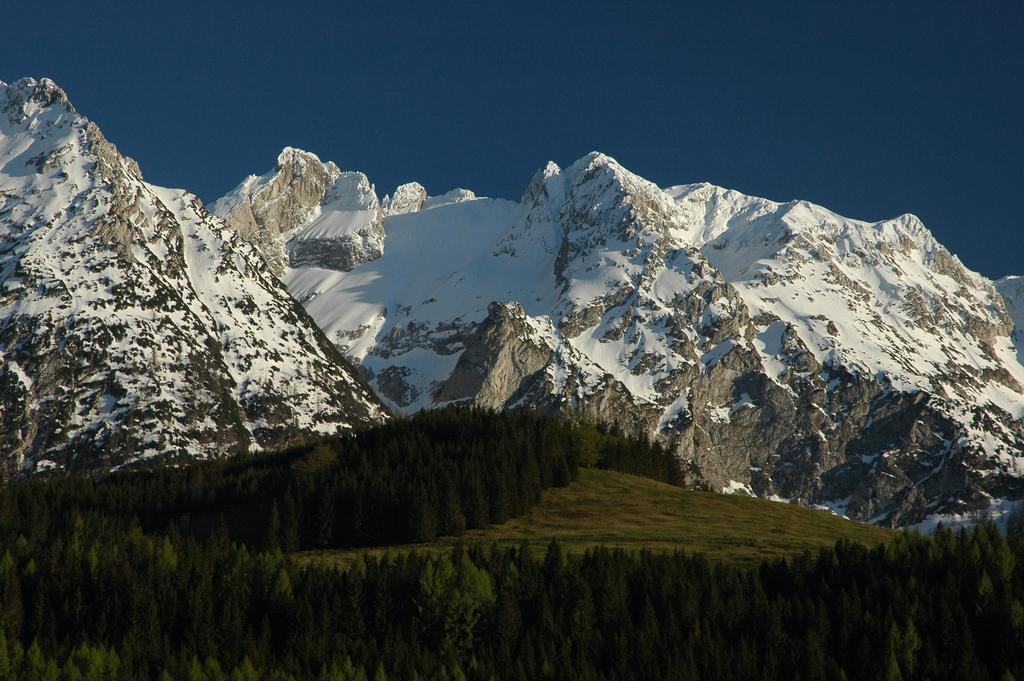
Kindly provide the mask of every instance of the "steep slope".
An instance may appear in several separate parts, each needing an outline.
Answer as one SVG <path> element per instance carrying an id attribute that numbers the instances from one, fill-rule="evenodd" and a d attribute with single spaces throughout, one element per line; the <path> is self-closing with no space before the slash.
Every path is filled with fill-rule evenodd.
<path id="1" fill-rule="evenodd" d="M 359 263 L 381 256 L 384 237 L 381 206 L 374 189 L 364 174 L 356 172 L 341 172 L 334 163 L 322 163 L 314 154 L 288 147 L 283 150 L 273 171 L 262 176 L 250 176 L 227 195 L 211 205 L 211 211 L 227 218 L 230 227 L 259 248 L 275 272 L 280 273 L 286 263 L 292 266 L 315 266 L 349 271 Z"/>
<path id="2" fill-rule="evenodd" d="M 943 397 L 966 402 L 998 405 L 1017 419 L 1024 414 L 1020 398 L 1024 377 L 1009 338 L 1013 325 L 992 283 L 967 269 L 933 238 L 916 216 L 908 215 L 877 223 L 849 220 L 805 201 L 782 204 L 736 196 L 708 184 L 668 189 L 681 205 L 690 208 L 704 238 L 702 252 L 742 294 L 754 315 L 772 314 L 798 329 L 819 362 L 849 367 L 864 373 L 883 373 L 900 390 L 930 390 Z"/>
<path id="3" fill-rule="evenodd" d="M 120 155 L 95 126 L 75 111 L 63 91 L 50 80 L 25 79 L 0 87 L 0 457 L 0 466 L 8 474 L 57 468 L 102 471 L 152 458 L 201 457 L 273 447 L 385 417 L 386 411 L 266 267 L 252 247 L 205 210 L 197 198 L 181 190 L 164 189 L 145 183 L 135 162 Z"/>
<path id="4" fill-rule="evenodd" d="M 393 407 L 405 412 L 455 402 L 472 402 L 498 408 L 525 406 L 584 414 L 663 438 L 676 448 L 694 485 L 824 506 L 855 518 L 893 525 L 914 524 L 931 515 L 986 509 L 993 499 L 1020 499 L 1024 469 L 1024 372 L 1010 338 L 1011 321 L 992 283 L 968 271 L 911 216 L 875 224 L 849 220 L 806 202 L 779 204 L 704 184 L 662 189 L 595 152 L 563 170 L 551 162 L 532 179 L 520 203 L 480 198 L 462 190 L 426 200 L 410 185 L 386 203 L 382 255 L 346 271 L 307 266 L 286 268 L 282 278 L 335 344 L 359 364 L 377 392 Z"/>
<path id="5" fill-rule="evenodd" d="M 1003 299 L 1014 326 L 1013 339 L 1017 349 L 1018 358 L 1021 364 L 1024 364 L 1024 276 L 1008 276 L 996 282 L 996 286 Z"/>

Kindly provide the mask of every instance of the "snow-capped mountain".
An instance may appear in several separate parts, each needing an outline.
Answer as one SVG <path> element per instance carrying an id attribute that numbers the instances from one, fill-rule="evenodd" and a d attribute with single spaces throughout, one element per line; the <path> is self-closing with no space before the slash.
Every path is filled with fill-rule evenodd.
<path id="1" fill-rule="evenodd" d="M 95 125 L 77 113 L 62 90 L 51 81 L 28 79 L 0 86 L 0 470 L 12 474 L 57 468 L 102 471 L 152 458 L 204 457 L 280 446 L 386 417 L 386 410 L 266 266 L 258 252 L 187 192 L 146 184 L 135 162 L 119 154 Z"/>
<path id="2" fill-rule="evenodd" d="M 314 262 L 294 257 L 300 241 L 335 201 L 377 206 L 376 196 L 321 179 L 340 176 L 336 166 L 305 153 L 304 173 L 279 160 L 274 172 L 247 181 L 213 207 L 232 225 L 252 216 L 272 241 L 270 251 L 289 256 L 280 276 L 336 346 L 357 363 L 387 405 L 406 412 L 459 401 L 501 408 L 531 406 L 592 416 L 665 439 L 687 463 L 691 482 L 712 488 L 820 505 L 855 518 L 894 525 L 989 507 L 991 501 L 1024 498 L 1024 366 L 1011 338 L 1014 323 L 993 283 L 963 267 L 912 215 L 872 224 L 848 219 L 806 202 L 776 203 L 705 184 L 660 188 L 596 152 L 563 169 L 551 162 L 532 179 L 520 203 L 478 197 L 463 189 L 433 198 L 416 182 L 399 187 L 357 234 L 374 234 L 374 249 L 355 248 L 360 257 Z M 277 205 L 298 206 L 299 220 L 280 222 L 273 217 Z M 257 187 L 277 187 L 268 201 Z"/>

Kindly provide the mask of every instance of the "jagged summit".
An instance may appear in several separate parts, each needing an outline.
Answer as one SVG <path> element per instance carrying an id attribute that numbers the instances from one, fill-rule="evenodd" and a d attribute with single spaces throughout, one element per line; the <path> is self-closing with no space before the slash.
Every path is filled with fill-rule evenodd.
<path id="1" fill-rule="evenodd" d="M 628 170 L 612 157 L 600 152 L 592 151 L 558 172 L 565 178 L 565 182 L 571 186 L 582 187 L 590 184 L 603 188 L 612 188 L 623 193 L 627 193 L 654 185 Z M 549 162 L 541 172 L 545 175 L 558 168 L 555 164 Z"/>
<path id="2" fill-rule="evenodd" d="M 329 176 L 335 176 L 340 173 L 338 166 L 332 162 L 323 163 L 315 153 L 297 148 L 285 146 L 277 157 L 274 172 L 279 173 L 288 169 L 295 180 L 301 178 L 308 168 L 324 169 Z"/>
<path id="3" fill-rule="evenodd" d="M 207 212 L 195 195 L 146 184 L 135 162 L 121 155 L 92 122 L 79 115 L 53 81 L 24 79 L 0 89 L 0 163 L 0 466 L 7 475 L 60 468 L 99 472 L 147 461 L 223 455 L 278 447 L 384 418 L 387 412 L 276 279 L 265 272 L 262 259 L 248 243 Z"/>
<path id="4" fill-rule="evenodd" d="M 278 155 L 276 169 L 279 170 L 286 165 L 297 163 L 305 164 L 307 162 L 321 163 L 318 156 L 312 152 L 286 145 Z"/>
<path id="5" fill-rule="evenodd" d="M 273 271 L 280 273 L 285 266 L 312 265 L 328 269 L 348 270 L 360 262 L 380 256 L 383 246 L 383 213 L 373 185 L 363 173 L 342 171 L 332 162 L 322 162 L 315 154 L 291 147 L 285 147 L 278 157 L 275 168 L 262 176 L 251 175 L 227 195 L 211 205 L 210 210 L 224 218 L 235 231 L 245 236 L 260 249 Z"/>
<path id="6" fill-rule="evenodd" d="M 30 77 L 26 77 L 9 84 L 0 81 L 0 86 L 4 91 L 4 102 L 0 112 L 5 113 L 11 123 L 19 124 L 43 109 L 56 108 L 68 113 L 75 114 L 76 112 L 65 92 L 52 80 L 48 78 L 35 79 Z"/>
<path id="7" fill-rule="evenodd" d="M 423 201 L 418 186 L 402 189 L 420 209 L 394 210 L 395 198 L 385 198 L 384 247 L 378 256 L 341 273 L 297 265 L 283 271 L 283 279 L 337 346 L 357 362 L 379 395 L 400 412 L 465 401 L 503 409 L 527 406 L 566 412 L 581 411 L 663 439 L 686 461 L 692 484 L 819 505 L 856 518 L 895 525 L 986 507 L 992 499 L 1024 498 L 1024 370 L 1011 339 L 1012 321 L 993 283 L 968 270 L 912 214 L 877 222 L 851 220 L 807 201 L 775 202 L 705 183 L 659 188 L 601 152 L 593 152 L 564 168 L 550 161 L 531 178 L 519 204 L 495 199 Z"/>
<path id="8" fill-rule="evenodd" d="M 385 246 L 384 219 L 478 199 L 474 192 L 459 187 L 439 196 L 429 196 L 423 186 L 415 182 L 403 184 L 380 202 L 375 188 L 364 173 L 342 170 L 332 162 L 323 162 L 315 154 L 287 146 L 278 157 L 275 169 L 263 175 L 251 175 L 226 195 L 212 204 L 210 210 L 225 219 L 232 228 L 259 247 L 274 272 L 281 274 L 286 267 L 310 266 L 329 270 L 348 271 L 362 263 L 380 258 Z"/>
<path id="9" fill-rule="evenodd" d="M 385 217 L 396 215 L 419 212 L 428 196 L 425 187 L 417 182 L 410 182 L 398 186 L 393 194 L 385 196 L 382 202 L 382 210 Z"/>
<path id="10" fill-rule="evenodd" d="M 598 169 L 606 169 L 610 172 L 615 173 L 627 173 L 632 174 L 627 170 L 612 157 L 602 152 L 596 150 L 592 150 L 569 165 L 565 170 L 566 174 L 571 177 L 577 176 L 585 172 L 593 172 Z M 545 167 L 549 167 L 555 164 L 549 160 Z"/>

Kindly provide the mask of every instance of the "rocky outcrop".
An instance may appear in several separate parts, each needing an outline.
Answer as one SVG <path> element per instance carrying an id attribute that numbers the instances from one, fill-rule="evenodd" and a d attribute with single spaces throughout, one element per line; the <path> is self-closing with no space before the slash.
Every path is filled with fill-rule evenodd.
<path id="1" fill-rule="evenodd" d="M 528 383 L 536 378 L 552 359 L 553 349 L 534 338 L 522 307 L 516 303 L 508 304 L 491 303 L 488 316 L 478 328 L 476 333 L 467 343 L 450 376 L 438 392 L 435 399 L 439 403 L 467 401 L 494 409 L 502 409 L 510 405 L 510 400 L 520 391 L 529 388 Z"/>
<path id="2" fill-rule="evenodd" d="M 386 196 L 382 202 L 382 211 L 385 217 L 419 212 L 428 196 L 425 188 L 416 181 L 398 186 L 393 195 Z"/>
<path id="3" fill-rule="evenodd" d="M 347 271 L 359 264 L 380 257 L 384 246 L 383 213 L 373 186 L 362 172 L 343 172 L 332 162 L 323 163 L 315 154 L 288 147 L 280 153 L 274 170 L 264 176 L 250 176 L 227 195 L 211 205 L 211 211 L 225 219 L 232 229 L 259 248 L 275 273 L 280 275 L 285 266 L 309 266 Z"/>
<path id="4" fill-rule="evenodd" d="M 339 174 L 321 201 L 318 213 L 300 228 L 288 233 L 286 248 L 291 267 L 309 266 L 347 271 L 359 264 L 379 258 L 383 254 L 384 242 L 383 214 L 372 185 L 364 174 L 356 172 L 344 172 Z"/>

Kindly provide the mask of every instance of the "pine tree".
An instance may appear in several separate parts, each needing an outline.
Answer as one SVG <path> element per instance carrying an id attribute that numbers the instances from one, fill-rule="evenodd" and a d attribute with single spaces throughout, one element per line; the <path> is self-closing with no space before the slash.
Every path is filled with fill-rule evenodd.
<path id="1" fill-rule="evenodd" d="M 271 505 L 267 526 L 264 534 L 263 547 L 265 550 L 272 551 L 281 548 L 281 522 L 276 499 Z"/>
<path id="2" fill-rule="evenodd" d="M 290 491 L 284 495 L 283 517 L 281 527 L 281 535 L 280 542 L 282 550 L 286 552 L 291 552 L 300 548 L 300 523 L 296 500 L 293 493 Z"/>
<path id="3" fill-rule="evenodd" d="M 15 677 L 14 672 L 14 666 L 11 661 L 6 637 L 4 634 L 2 626 L 0 626 L 0 681 L 14 681 Z"/>

